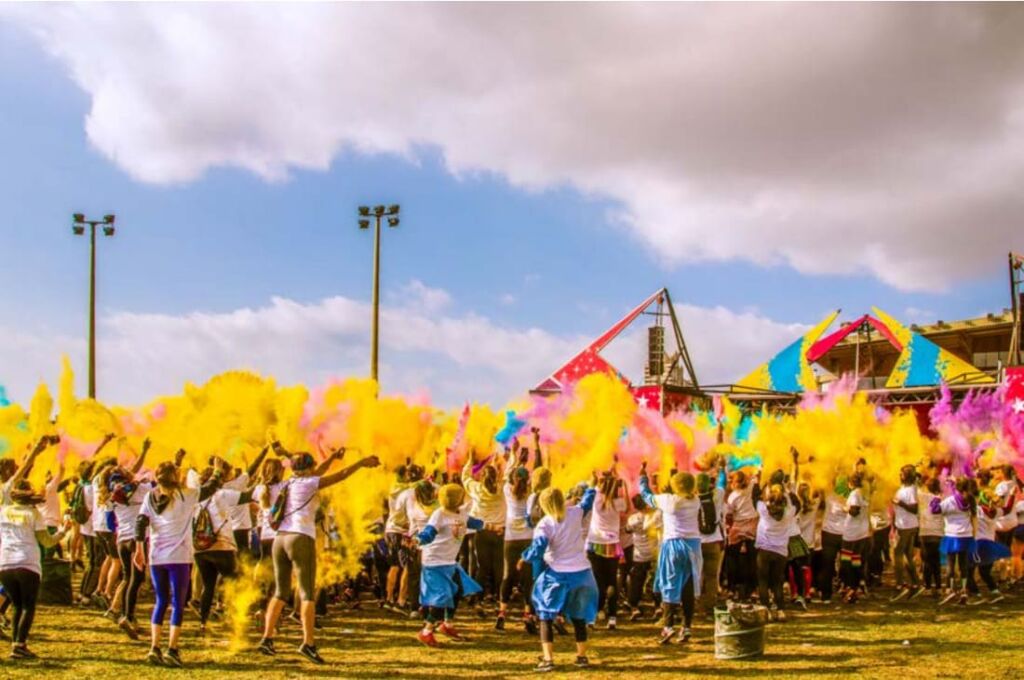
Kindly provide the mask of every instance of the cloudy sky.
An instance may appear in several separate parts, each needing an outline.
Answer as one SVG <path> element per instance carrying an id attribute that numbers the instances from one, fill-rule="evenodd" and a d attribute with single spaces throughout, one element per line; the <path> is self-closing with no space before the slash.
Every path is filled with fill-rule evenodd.
<path id="1" fill-rule="evenodd" d="M 402 226 L 384 235 L 382 377 L 386 391 L 430 394 L 447 406 L 467 399 L 500 402 L 532 386 L 639 301 L 664 284 L 674 293 L 700 380 L 719 383 L 740 377 L 834 307 L 853 317 L 875 304 L 909 322 L 974 315 L 1006 306 L 1005 253 L 1024 244 L 1024 11 L 1019 6 L 913 4 L 228 5 L 198 6 L 144 5 L 11 6 L 0 7 L 0 205 L 0 242 L 6 291 L 0 298 L 0 382 L 15 400 L 27 401 L 39 380 L 53 381 L 65 352 L 84 376 L 87 243 L 71 235 L 69 214 L 117 212 L 120 232 L 100 244 L 100 394 L 111 401 L 136 402 L 235 366 L 257 369 L 288 383 L 367 373 L 371 239 L 356 228 L 355 207 L 364 202 L 402 203 Z M 612 352 L 624 372 L 640 377 L 640 335 L 633 335 Z"/>

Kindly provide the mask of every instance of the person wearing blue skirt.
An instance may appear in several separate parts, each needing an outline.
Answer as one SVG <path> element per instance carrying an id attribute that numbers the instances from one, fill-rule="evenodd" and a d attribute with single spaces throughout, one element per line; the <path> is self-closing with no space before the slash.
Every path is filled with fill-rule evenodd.
<path id="1" fill-rule="evenodd" d="M 564 495 L 558 488 L 547 488 L 539 495 L 538 502 L 545 515 L 535 527 L 533 542 L 522 555 L 521 563 L 531 562 L 536 576 L 532 593 L 532 601 L 539 623 L 542 657 L 536 669 L 541 673 L 555 670 L 553 655 L 553 631 L 555 618 L 563 614 L 573 625 L 577 651 L 575 665 L 580 668 L 589 666 L 587 655 L 587 625 L 595 621 L 598 608 L 598 589 L 585 548 L 586 527 L 585 520 L 594 503 L 595 489 L 587 489 L 578 505 L 567 507 Z"/>
<path id="2" fill-rule="evenodd" d="M 940 601 L 940 605 L 947 604 L 958 598 L 961 605 L 967 604 L 967 588 L 971 572 L 971 564 L 975 550 L 974 531 L 974 521 L 976 514 L 976 500 L 970 493 L 970 484 L 968 478 L 958 478 L 955 483 L 952 493 L 944 499 L 933 497 L 930 502 L 930 511 L 934 514 L 941 514 L 944 522 L 944 533 L 940 548 L 941 553 L 946 555 L 949 568 L 949 589 L 947 595 Z"/>
<path id="3" fill-rule="evenodd" d="M 997 518 L 1000 511 L 998 500 L 992 491 L 987 489 L 979 492 L 975 532 L 975 547 L 972 571 L 975 566 L 989 593 L 988 603 L 993 604 L 1003 601 L 1005 597 L 1000 591 L 993 575 L 993 569 L 996 562 L 1011 556 L 1010 549 L 1003 543 L 996 540 Z M 978 476 L 978 481 L 985 484 L 991 481 L 987 470 L 980 470 Z M 972 574 L 968 587 L 973 595 L 981 596 Z"/>
<path id="4" fill-rule="evenodd" d="M 696 599 L 700 594 L 703 564 L 699 523 L 700 502 L 695 493 L 696 479 L 691 473 L 675 473 L 670 480 L 671 493 L 654 494 L 651 490 L 644 462 L 639 479 L 640 496 L 650 507 L 662 512 L 663 528 L 654 589 L 662 598 L 662 629 L 658 639 L 659 644 L 668 644 L 674 636 L 680 605 L 683 611 L 683 627 L 679 630 L 678 642 L 690 641 Z"/>
<path id="5" fill-rule="evenodd" d="M 447 484 L 438 491 L 439 506 L 431 515 L 424 529 L 416 535 L 421 548 L 420 605 L 425 609 L 424 626 L 416 638 L 429 648 L 440 646 L 434 635 L 435 628 L 454 641 L 462 641 L 466 638 L 456 631 L 451 621 L 460 598 L 481 592 L 481 586 L 469 576 L 457 560 L 467 529 L 483 530 L 486 526 L 483 521 L 469 516 L 463 506 L 465 499 L 464 488 L 455 484 Z"/>

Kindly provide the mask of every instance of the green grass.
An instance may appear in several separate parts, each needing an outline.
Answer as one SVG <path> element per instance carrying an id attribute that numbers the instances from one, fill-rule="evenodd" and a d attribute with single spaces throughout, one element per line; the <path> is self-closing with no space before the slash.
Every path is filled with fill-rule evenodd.
<path id="1" fill-rule="evenodd" d="M 769 625 L 765 657 L 750 661 L 716 661 L 713 655 L 713 631 L 709 621 L 697 624 L 693 643 L 660 647 L 652 642 L 657 627 L 652 623 L 621 624 L 618 631 L 596 630 L 593 635 L 589 676 L 677 677 L 716 676 L 790 678 L 864 677 L 869 678 L 1021 678 L 1024 619 L 1019 597 L 996 606 L 938 608 L 928 599 L 892 605 L 881 595 L 855 606 L 814 607 L 809 613 L 794 614 L 786 623 Z M 65 607 L 41 607 L 29 644 L 43 658 L 35 662 L 0 660 L 1 678 L 76 678 L 92 680 L 182 677 L 218 679 L 250 677 L 271 678 L 327 677 L 374 678 L 409 677 L 528 677 L 539 653 L 536 642 L 510 623 L 505 633 L 494 632 L 491 623 L 464 613 L 459 624 L 473 641 L 432 651 L 419 645 L 414 638 L 417 624 L 371 608 L 360 611 L 334 610 L 319 638 L 320 649 L 329 664 L 318 668 L 297 655 L 298 628 L 286 623 L 277 642 L 279 655 L 272 659 L 250 652 L 236 655 L 229 652 L 226 630 L 215 626 L 205 640 L 197 637 L 195 617 L 187 617 L 182 651 L 187 667 L 183 672 L 144 665 L 147 642 L 132 642 L 96 611 Z M 568 673 L 573 655 L 571 641 L 561 637 L 556 643 L 556 659 Z M 259 639 L 254 630 L 250 643 Z"/>

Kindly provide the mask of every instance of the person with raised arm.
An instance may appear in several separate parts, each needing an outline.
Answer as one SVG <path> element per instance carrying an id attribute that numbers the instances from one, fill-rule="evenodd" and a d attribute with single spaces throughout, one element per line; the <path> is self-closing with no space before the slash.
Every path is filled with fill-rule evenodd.
<path id="1" fill-rule="evenodd" d="M 264 632 L 258 648 L 261 653 L 271 656 L 276 654 L 273 636 L 286 601 L 291 598 L 293 570 L 296 576 L 301 604 L 300 614 L 304 638 L 298 652 L 316 664 L 326 663 L 317 651 L 314 636 L 315 611 L 316 543 L 316 514 L 319 507 L 319 492 L 346 479 L 360 469 L 376 467 L 380 464 L 376 456 L 366 456 L 352 465 L 330 474 L 324 474 L 334 462 L 343 459 L 345 448 L 336 449 L 319 467 L 310 452 L 290 454 L 277 440 L 270 444 L 277 455 L 291 459 L 293 475 L 287 482 L 278 499 L 279 513 L 271 520 L 277 524 L 273 548 L 273 560 L 275 580 L 275 593 L 267 608 Z"/>

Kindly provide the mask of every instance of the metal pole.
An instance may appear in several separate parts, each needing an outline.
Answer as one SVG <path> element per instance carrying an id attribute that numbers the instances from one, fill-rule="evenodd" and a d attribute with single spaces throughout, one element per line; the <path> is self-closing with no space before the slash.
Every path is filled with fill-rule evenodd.
<path id="1" fill-rule="evenodd" d="M 96 296 L 96 223 L 90 223 L 90 282 L 89 305 L 89 336 L 88 379 L 88 396 L 92 399 L 96 399 L 96 339 L 95 318 Z"/>
<path id="2" fill-rule="evenodd" d="M 372 308 L 371 345 L 371 379 L 378 382 L 378 360 L 379 304 L 380 268 L 381 215 L 376 215 L 375 222 L 374 256 L 373 273 Z"/>

